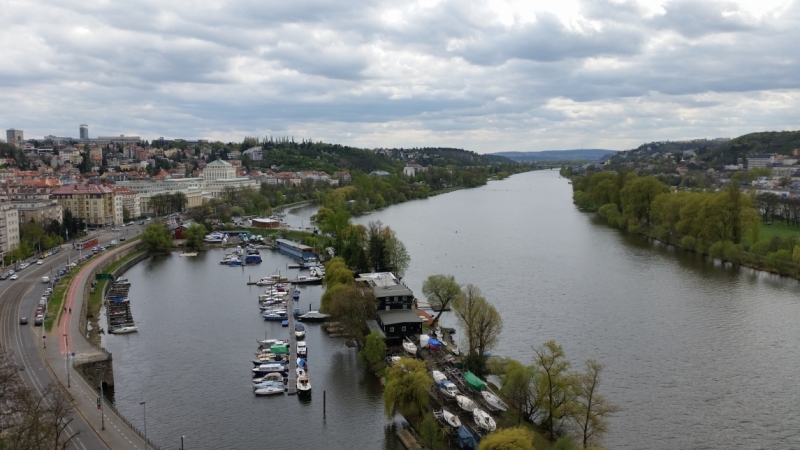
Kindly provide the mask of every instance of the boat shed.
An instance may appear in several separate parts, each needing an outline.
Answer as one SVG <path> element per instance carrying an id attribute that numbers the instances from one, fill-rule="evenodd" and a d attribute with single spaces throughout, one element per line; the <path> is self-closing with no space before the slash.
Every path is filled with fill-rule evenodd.
<path id="1" fill-rule="evenodd" d="M 275 239 L 275 247 L 281 252 L 305 261 L 309 260 L 316 259 L 316 256 L 314 248 L 297 242 L 285 239 Z"/>
<path id="2" fill-rule="evenodd" d="M 422 319 L 415 311 L 406 309 L 404 310 L 379 310 L 377 313 L 377 321 L 386 337 L 386 343 L 387 347 L 400 346 L 404 338 L 422 333 Z"/>

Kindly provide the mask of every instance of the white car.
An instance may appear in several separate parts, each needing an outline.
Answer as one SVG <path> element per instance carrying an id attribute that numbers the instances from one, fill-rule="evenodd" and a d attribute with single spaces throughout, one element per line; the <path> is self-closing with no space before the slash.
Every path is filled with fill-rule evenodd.
<path id="1" fill-rule="evenodd" d="M 44 263 L 42 259 L 38 259 L 40 260 L 37 260 L 36 264 L 39 265 L 43 265 Z"/>
<path id="2" fill-rule="evenodd" d="M 18 275 L 16 274 L 14 274 L 10 276 L 11 281 L 12 280 L 16 280 L 18 279 Z"/>

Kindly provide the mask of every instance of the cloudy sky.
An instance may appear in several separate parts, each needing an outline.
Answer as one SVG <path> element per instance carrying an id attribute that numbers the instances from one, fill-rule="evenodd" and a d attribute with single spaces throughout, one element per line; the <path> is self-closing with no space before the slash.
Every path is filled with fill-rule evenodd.
<path id="1" fill-rule="evenodd" d="M 245 136 L 289 136 L 368 147 L 456 146 L 480 152 L 584 148 L 626 149 L 651 140 L 738 136 L 752 131 L 800 129 L 800 0 L 715 1 L 693 0 L 494 0 L 344 1 L 314 0 L 6 0 L 0 10 L 0 124 L 24 130 L 27 139 L 48 134 L 78 136 L 78 124 L 88 122 L 91 135 L 137 134 L 146 138 L 171 137 L 241 140 Z"/>

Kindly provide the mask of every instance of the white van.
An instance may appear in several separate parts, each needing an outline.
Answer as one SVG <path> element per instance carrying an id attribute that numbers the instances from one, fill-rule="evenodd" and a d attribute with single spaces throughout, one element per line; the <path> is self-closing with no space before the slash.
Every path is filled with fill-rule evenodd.
<path id="1" fill-rule="evenodd" d="M 45 284 L 50 282 L 50 280 L 49 276 L 46 276 L 42 277 L 42 283 L 46 283 Z"/>

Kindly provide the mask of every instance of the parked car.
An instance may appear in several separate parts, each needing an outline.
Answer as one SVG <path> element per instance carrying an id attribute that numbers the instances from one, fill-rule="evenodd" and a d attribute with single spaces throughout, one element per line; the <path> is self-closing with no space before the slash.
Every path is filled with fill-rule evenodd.
<path id="1" fill-rule="evenodd" d="M 37 326 L 41 326 L 43 323 L 44 318 L 43 315 L 37 315 L 35 319 L 34 325 Z"/>
<path id="2" fill-rule="evenodd" d="M 121 237 L 120 240 L 120 242 L 124 241 L 127 239 L 125 237 Z"/>
<path id="3" fill-rule="evenodd" d="M 4 271 L 1 275 L 0 273 L 0 280 L 5 280 L 9 278 L 9 274 L 5 272 Z"/>

